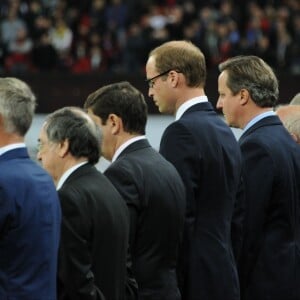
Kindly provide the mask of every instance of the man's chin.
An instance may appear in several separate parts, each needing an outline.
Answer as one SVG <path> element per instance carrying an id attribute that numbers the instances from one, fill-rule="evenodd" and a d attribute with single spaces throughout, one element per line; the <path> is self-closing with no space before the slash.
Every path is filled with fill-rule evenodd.
<path id="1" fill-rule="evenodd" d="M 225 115 L 224 116 L 224 120 L 226 124 L 230 127 L 235 128 L 237 128 L 237 126 L 229 120 L 227 119 Z"/>
<path id="2" fill-rule="evenodd" d="M 167 115 L 174 115 L 174 112 L 170 110 L 161 108 L 158 108 L 160 113 Z"/>

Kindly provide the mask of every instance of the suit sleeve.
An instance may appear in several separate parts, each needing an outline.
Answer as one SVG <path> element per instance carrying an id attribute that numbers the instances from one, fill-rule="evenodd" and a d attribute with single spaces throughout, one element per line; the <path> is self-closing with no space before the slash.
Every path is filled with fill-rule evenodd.
<path id="1" fill-rule="evenodd" d="M 199 184 L 199 179 L 201 176 L 202 159 L 199 147 L 196 147 L 194 138 L 190 132 L 185 127 L 176 121 L 167 128 L 162 137 L 159 152 L 170 162 L 174 165 L 178 172 L 180 174 L 185 186 L 187 198 L 186 207 L 186 222 L 191 225 L 195 222 L 195 217 L 197 210 L 196 195 L 198 194 Z"/>
<path id="2" fill-rule="evenodd" d="M 174 165 L 181 177 L 184 183 L 186 194 L 185 223 L 182 243 L 181 243 L 178 256 L 177 269 L 178 284 L 181 290 L 184 290 L 186 285 L 185 280 L 187 278 L 188 266 L 189 266 L 188 261 L 189 257 L 186 253 L 189 251 L 190 245 L 193 241 L 194 227 L 197 215 L 197 196 L 199 193 L 199 186 L 202 170 L 202 156 L 200 152 L 201 150 L 195 144 L 196 142 L 191 134 L 184 126 L 177 122 L 170 125 L 165 131 L 162 137 L 159 152 L 170 162 Z"/>
<path id="3" fill-rule="evenodd" d="M 245 213 L 245 198 L 244 181 L 242 177 L 241 177 L 235 201 L 234 206 L 233 214 L 231 222 L 231 234 L 232 246 L 235 259 L 238 264 L 239 261 L 243 244 L 244 225 Z"/>
<path id="4" fill-rule="evenodd" d="M 69 298 L 73 300 L 81 299 L 92 300 L 103 300 L 105 299 L 99 288 L 94 283 L 94 276 L 91 267 L 92 260 L 90 254 L 88 239 L 87 239 L 89 232 L 89 221 L 87 212 L 85 207 L 79 206 L 76 200 L 79 196 L 75 191 L 71 191 L 65 192 L 60 189 L 59 194 L 61 203 L 63 218 L 62 217 L 61 240 L 59 254 L 58 277 L 59 284 L 57 285 L 63 287 L 64 293 L 67 293 Z"/>
<path id="5" fill-rule="evenodd" d="M 129 241 L 130 245 L 135 245 L 135 234 L 137 230 L 137 226 L 138 212 L 140 208 L 140 198 L 138 188 L 132 175 L 126 170 L 131 166 L 124 166 L 120 164 L 116 167 L 109 167 L 104 173 L 113 184 L 120 194 L 126 203 L 129 210 L 130 218 L 130 234 Z"/>
<path id="6" fill-rule="evenodd" d="M 109 179 L 118 191 L 126 203 L 128 208 L 130 221 L 129 245 L 127 256 L 126 269 L 127 273 L 126 288 L 126 299 L 130 300 L 137 299 L 138 288 L 137 283 L 133 275 L 132 270 L 132 251 L 131 247 L 134 247 L 138 221 L 138 217 L 140 206 L 140 198 L 138 188 L 132 175 L 127 170 L 131 166 L 124 166 L 120 163 L 117 167 L 111 166 L 104 172 L 105 176 Z"/>
<path id="7" fill-rule="evenodd" d="M 271 156 L 267 148 L 256 142 L 247 143 L 241 146 L 243 161 L 243 175 L 245 186 L 245 209 L 244 232 L 244 238 L 242 251 L 238 267 L 240 272 L 241 280 L 241 285 L 248 281 L 256 262 L 264 236 L 264 225 L 267 220 L 267 213 L 271 198 L 274 179 L 274 164 Z"/>

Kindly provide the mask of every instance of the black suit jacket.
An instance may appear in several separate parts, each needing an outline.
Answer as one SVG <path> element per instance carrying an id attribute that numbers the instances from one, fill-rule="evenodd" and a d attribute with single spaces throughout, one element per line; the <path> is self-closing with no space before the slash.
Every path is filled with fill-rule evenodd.
<path id="1" fill-rule="evenodd" d="M 231 130 L 217 115 L 209 102 L 195 104 L 185 112 L 180 119 L 170 124 L 163 134 L 160 147 L 161 154 L 175 166 L 183 179 L 186 188 L 187 198 L 187 207 L 185 221 L 185 227 L 182 250 L 180 256 L 180 264 L 178 272 L 182 294 L 184 300 L 234 300 L 239 299 L 239 285 L 237 272 L 231 244 L 231 220 L 235 201 L 240 181 L 241 169 L 241 158 L 239 146 Z"/>
<path id="2" fill-rule="evenodd" d="M 120 155 L 115 162 L 109 166 L 105 173 L 122 195 L 128 206 L 130 213 L 130 245 L 133 264 L 133 272 L 139 286 L 139 299 L 151 299 L 155 300 L 180 299 L 175 273 L 178 249 L 183 227 L 185 200 L 184 186 L 176 169 L 151 147 L 147 140 L 139 140 L 128 146 Z"/>
<path id="3" fill-rule="evenodd" d="M 277 116 L 270 116 L 259 121 L 245 132 L 241 137 L 239 141 L 241 147 L 243 160 L 243 174 L 245 185 L 245 193 L 246 199 L 243 242 L 242 250 L 238 263 L 240 276 L 242 299 L 253 300 L 263 300 L 267 299 L 278 300 L 300 300 L 300 294 L 300 159 L 300 147 L 292 139 L 281 123 Z"/>
<path id="4" fill-rule="evenodd" d="M 59 258 L 59 266 L 58 279 L 59 283 L 58 300 L 100 300 L 118 300 L 125 299 L 126 257 L 128 243 L 129 227 L 128 210 L 123 200 L 114 187 L 104 175 L 97 171 L 94 166 L 87 164 L 80 167 L 72 173 L 58 191 L 61 203 L 63 217 Z"/>

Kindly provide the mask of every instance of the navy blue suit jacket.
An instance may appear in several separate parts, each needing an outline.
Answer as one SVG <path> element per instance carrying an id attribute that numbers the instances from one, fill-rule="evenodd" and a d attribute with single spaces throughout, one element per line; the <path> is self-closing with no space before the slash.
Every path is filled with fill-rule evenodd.
<path id="1" fill-rule="evenodd" d="M 271 299 L 276 300 L 300 300 L 300 294 L 300 159 L 300 147 L 292 139 L 276 115 L 261 120 L 246 131 L 241 137 L 239 141 L 241 147 L 243 160 L 243 172 L 246 199 L 243 241 L 243 245 L 238 263 L 241 285 L 242 299 L 255 300 Z"/>
<path id="2" fill-rule="evenodd" d="M 61 220 L 61 212 L 57 193 L 52 178 L 37 164 L 29 158 L 26 148 L 19 148 L 5 152 L 0 158 L 0 299 L 29 300 L 56 300 L 56 285 L 57 257 Z"/>
<path id="3" fill-rule="evenodd" d="M 177 168 L 185 184 L 187 197 L 187 205 L 185 221 L 185 229 L 178 273 L 182 294 L 184 300 L 197 300 L 201 299 L 210 300 L 232 300 L 239 299 L 239 288 L 238 277 L 231 244 L 231 219 L 240 180 L 241 166 L 241 158 L 239 146 L 231 130 L 215 112 L 209 101 L 191 106 L 179 120 L 171 124 L 164 132 L 161 140 L 160 153 Z"/>

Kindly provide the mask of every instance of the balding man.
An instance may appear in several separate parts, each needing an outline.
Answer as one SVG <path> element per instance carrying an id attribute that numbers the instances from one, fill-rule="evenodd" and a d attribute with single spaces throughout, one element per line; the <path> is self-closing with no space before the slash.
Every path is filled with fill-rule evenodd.
<path id="1" fill-rule="evenodd" d="M 49 115 L 40 131 L 38 159 L 53 178 L 59 195 L 63 216 L 58 267 L 58 300 L 102 300 L 107 299 L 125 300 L 126 261 L 129 229 L 129 222 L 127 208 L 118 192 L 106 177 L 95 169 L 94 164 L 98 162 L 100 151 L 100 131 L 90 117 L 79 108 L 67 107 L 56 111 Z"/>
<path id="2" fill-rule="evenodd" d="M 279 107 L 276 111 L 277 114 L 283 124 L 290 133 L 294 140 L 299 144 L 300 144 L 300 105 L 288 105 L 286 106 L 279 106 Z"/>

